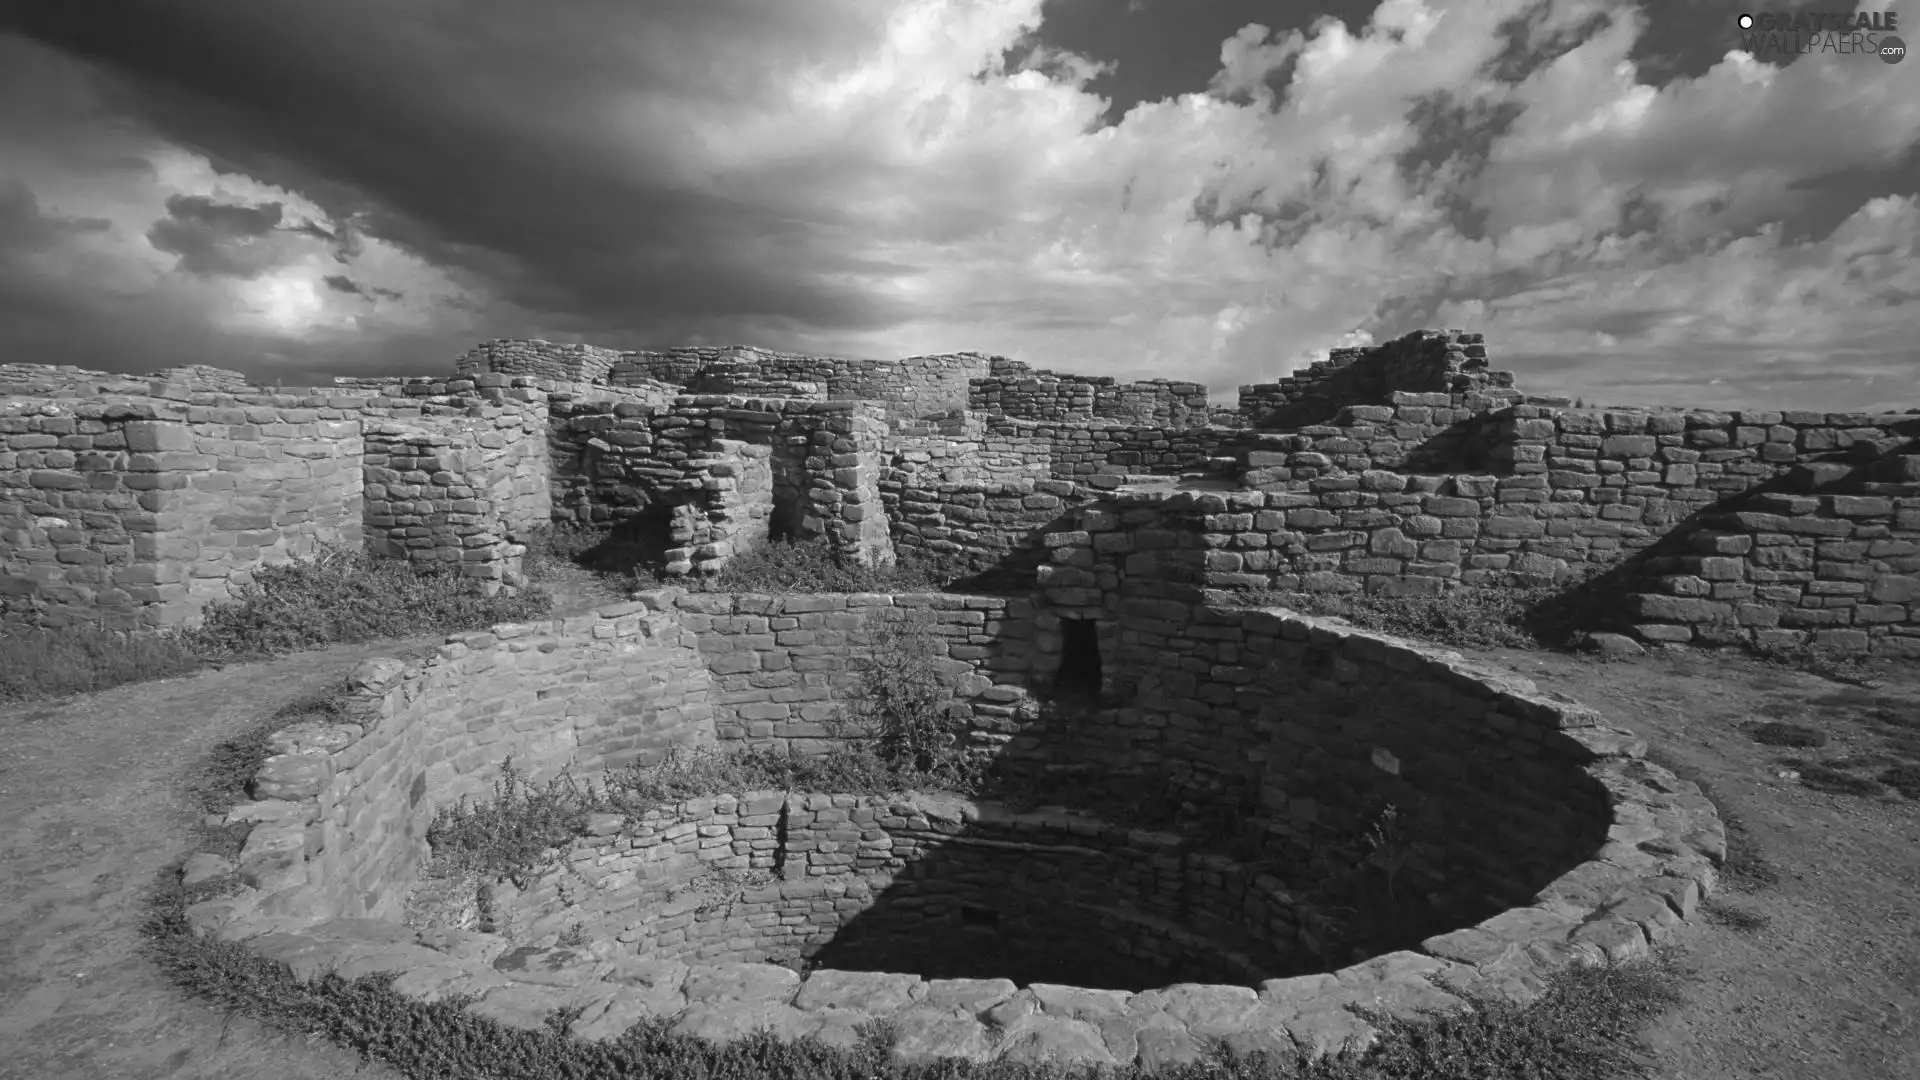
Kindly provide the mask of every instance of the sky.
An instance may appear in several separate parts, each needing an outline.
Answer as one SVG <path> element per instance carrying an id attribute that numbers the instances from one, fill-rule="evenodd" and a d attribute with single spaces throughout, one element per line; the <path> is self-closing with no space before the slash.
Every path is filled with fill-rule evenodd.
<path id="1" fill-rule="evenodd" d="M 1387 340 L 1423 326 L 1476 330 L 1523 390 L 1611 404 L 1879 409 L 1920 403 L 1920 60 L 1891 64 L 1849 35 L 1742 39 L 1739 0 L 1320 0 L 328 0 L 117 0 L 111 20 L 72 0 L 14 0 L 0 9 L 0 359 L 137 373 L 202 362 L 297 386 L 337 375 L 438 374 L 480 340 L 534 337 L 635 349 L 722 343 L 877 359 L 970 349 L 1084 374 L 1202 380 L 1227 404 L 1236 386 L 1282 376 L 1340 344 Z M 1766 13 L 1902 11 L 1884 6 L 1775 2 Z M 1920 7 L 1896 31 L 1920 43 Z"/>

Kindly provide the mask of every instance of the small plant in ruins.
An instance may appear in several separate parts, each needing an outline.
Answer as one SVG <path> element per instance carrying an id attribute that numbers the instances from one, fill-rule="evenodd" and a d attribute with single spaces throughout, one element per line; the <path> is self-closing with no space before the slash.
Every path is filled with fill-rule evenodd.
<path id="1" fill-rule="evenodd" d="M 1385 875 L 1390 915 L 1397 910 L 1397 898 L 1394 891 L 1395 877 L 1412 853 L 1401 826 L 1399 810 L 1392 804 L 1388 804 L 1366 834 L 1365 841 L 1371 851 L 1367 858 L 1367 863 L 1383 871 Z"/>
<path id="2" fill-rule="evenodd" d="M 925 616 L 917 613 L 884 625 L 876 631 L 842 720 L 843 735 L 870 741 L 883 761 L 903 783 L 929 783 L 969 792 L 976 789 L 981 779 L 981 768 L 962 745 L 960 728 L 951 715 L 952 689 L 937 665 L 947 656 L 944 640 L 932 630 Z"/>
<path id="3" fill-rule="evenodd" d="M 605 800 L 590 782 L 584 788 L 565 773 L 549 781 L 544 790 L 534 787 L 508 757 L 502 766 L 502 778 L 496 782 L 493 800 L 479 803 L 463 796 L 456 805 L 440 808 L 429 827 L 427 839 L 437 855 L 444 854 L 452 871 L 473 870 L 524 885 L 527 876 L 551 852 L 584 832 L 588 815 L 603 807 Z"/>

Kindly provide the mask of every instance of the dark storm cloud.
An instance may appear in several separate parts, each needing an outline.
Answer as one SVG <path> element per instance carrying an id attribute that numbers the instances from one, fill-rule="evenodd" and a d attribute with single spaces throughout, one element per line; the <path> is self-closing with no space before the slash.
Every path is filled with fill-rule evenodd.
<path id="1" fill-rule="evenodd" d="M 331 230 L 315 222 L 304 222 L 289 227 L 289 231 L 322 240 L 335 246 L 335 261 L 346 264 L 362 253 L 364 245 L 359 232 L 349 223 L 344 223 Z"/>
<path id="2" fill-rule="evenodd" d="M 14 179 L 0 179 L 0 252 L 25 253 L 53 246 L 76 234 L 105 231 L 111 228 L 110 222 L 94 218 L 74 218 L 42 213 L 35 192 L 24 183 Z"/>
<path id="3" fill-rule="evenodd" d="M 403 296 L 402 292 L 377 286 L 366 286 L 345 275 L 327 275 L 321 280 L 330 290 L 345 294 L 361 296 L 370 299 L 399 299 Z"/>
<path id="4" fill-rule="evenodd" d="M 12 18 L 27 34 L 115 73 L 115 103 L 225 169 L 303 194 L 338 220 L 355 219 L 367 235 L 401 245 L 440 265 L 473 271 L 511 302 L 616 328 L 652 328 L 730 314 L 785 317 L 824 327 L 860 328 L 887 324 L 902 314 L 820 250 L 819 230 L 859 226 L 822 193 L 789 195 L 779 176 L 730 176 L 735 192 L 676 176 L 677 163 L 650 156 L 646 132 L 610 130 L 626 114 L 676 101 L 725 104 L 764 96 L 768 78 L 752 53 L 728 60 L 726 49 L 800 48 L 823 60 L 853 34 L 796 5 L 587 3 L 570 5 L 562 19 L 538 5 L 493 1 L 461 5 L 458 14 L 362 0 L 325 4 L 258 0 L 239 6 L 211 0 L 127 0 L 109 20 L 77 4 L 33 3 Z M 158 228 L 157 241 L 205 272 L 244 272 L 254 266 L 211 220 L 176 216 Z"/>
<path id="5" fill-rule="evenodd" d="M 278 228 L 284 211 L 277 201 L 251 206 L 218 203 L 205 196 L 175 196 L 166 201 L 169 216 L 151 225 L 146 238 L 156 249 L 179 256 L 178 269 L 196 275 L 254 278 L 283 262 L 283 252 L 262 241 Z"/>

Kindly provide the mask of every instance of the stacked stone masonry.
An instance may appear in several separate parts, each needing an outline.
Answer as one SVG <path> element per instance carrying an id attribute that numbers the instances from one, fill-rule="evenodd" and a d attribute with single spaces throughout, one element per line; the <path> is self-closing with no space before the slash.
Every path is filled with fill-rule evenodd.
<path id="1" fill-rule="evenodd" d="M 659 570 L 706 575 L 775 538 L 828 539 L 842 557 L 879 566 L 903 557 L 941 560 L 1013 591 L 1063 583 L 1093 569 L 1054 561 L 1102 556 L 1195 590 L 1261 586 L 1399 594 L 1565 583 L 1588 572 L 1615 572 L 1622 600 L 1609 625 L 1657 642 L 1799 644 L 1893 656 L 1915 655 L 1920 415 L 1588 409 L 1514 390 L 1510 374 L 1491 370 L 1480 335 L 1449 329 L 1345 351 L 1279 382 L 1242 387 L 1234 426 L 1223 426 L 1193 384 L 1071 377 L 973 353 L 874 361 L 802 356 L 736 346 L 638 352 L 535 341 L 489 341 L 459 359 L 450 378 L 343 379 L 318 388 L 253 388 L 234 373 L 196 366 L 137 377 L 38 365 L 0 366 L 0 616 L 40 623 L 98 622 L 129 628 L 181 625 L 246 584 L 257 567 L 344 541 L 421 564 L 454 564 L 482 590 L 519 589 L 525 532 L 549 521 L 625 526 L 657 540 Z M 1093 554 L 1058 537 L 1101 533 Z"/>
<path id="2" fill-rule="evenodd" d="M 803 618 L 809 602 L 852 604 L 846 597 L 729 597 L 724 617 L 712 598 L 663 590 L 577 618 L 457 635 L 425 662 L 369 661 L 355 671 L 346 722 L 284 729 L 231 821 L 251 826 L 237 861 L 198 854 L 185 867 L 189 883 L 232 881 L 231 893 L 188 909 L 195 927 L 288 965 L 299 979 L 398 971 L 393 990 L 420 1001 L 471 994 L 474 1015 L 533 1029 L 556 1007 L 580 1009 L 571 1037 L 602 1041 L 651 1016 L 682 1034 L 725 1042 L 759 1030 L 850 1045 L 867 1020 L 893 1020 L 899 1059 L 1039 1060 L 1159 1066 L 1197 1060 L 1212 1037 L 1243 1051 L 1368 1045 L 1377 1029 L 1363 1012 L 1405 1016 L 1482 999 L 1532 1001 L 1556 968 L 1643 955 L 1714 889 L 1726 837 L 1699 790 L 1644 760 L 1644 743 L 1516 677 L 1491 674 L 1450 653 L 1279 610 L 1236 610 L 1121 597 L 1109 609 L 1127 657 L 1163 656 L 1115 692 L 1145 711 L 1166 707 L 1200 658 L 1233 700 L 1200 705 L 1241 710 L 1190 728 L 1169 712 L 1162 730 L 1185 729 L 1184 744 L 1133 747 L 1140 763 L 1165 754 L 1259 769 L 1275 819 L 1301 823 L 1309 796 L 1331 813 L 1344 797 L 1306 772 L 1416 805 L 1480 782 L 1449 755 L 1472 744 L 1485 767 L 1558 784 L 1570 830 L 1512 829 L 1515 808 L 1543 808 L 1521 788 L 1487 841 L 1510 856 L 1531 843 L 1539 857 L 1495 864 L 1444 851 L 1422 856 L 1466 885 L 1500 898 L 1507 909 L 1355 965 L 1261 977 L 1311 945 L 1287 907 L 1288 882 L 1184 849 L 1178 838 L 1116 827 L 1061 808 L 1025 812 L 929 792 L 868 796 L 742 791 L 594 821 L 550 870 L 496 892 L 491 931 L 464 916 L 408 926 L 398 918 L 429 852 L 422 838 L 436 808 L 488 790 L 509 754 L 545 777 L 568 765 L 588 775 L 642 752 L 721 738 L 714 688 L 730 655 L 782 655 L 733 610 Z M 861 965 L 888 952 L 861 949 L 911 930 L 957 942 L 1019 941 L 1032 905 L 992 905 L 967 861 L 1020 856 L 1109 868 L 1098 915 L 1081 918 L 1130 943 L 1139 970 L 1212 973 L 1143 989 L 1102 989 L 988 976 L 926 976 Z M 1000 613 L 1014 653 L 1035 647 L 1049 611 L 1015 612 L 987 597 L 893 597 L 864 606 Z M 1417 710 L 1360 731 L 1334 703 L 1400 683 L 1419 688 Z M 1265 728 L 1233 721 L 1305 692 L 1310 695 Z M 992 679 L 1024 677 L 968 652 L 957 635 L 950 651 Z M 812 952 L 847 959 L 802 974 L 773 962 Z M 1107 732 L 1080 732 L 1075 752 L 1111 742 Z M 916 872 L 949 854 L 953 873 Z"/>
<path id="3" fill-rule="evenodd" d="M 1164 379 L 1122 384 L 1110 377 L 1091 377 L 1034 369 L 1020 362 L 994 356 L 987 377 L 972 380 L 968 402 L 971 409 L 998 416 L 1050 422 L 1104 419 L 1125 421 L 1137 426 L 1181 428 L 1204 425 L 1209 417 L 1208 392 L 1203 384 Z"/>
<path id="4" fill-rule="evenodd" d="M 1301 935 L 1285 885 L 1272 875 L 1253 874 L 1225 857 L 1187 853 L 1178 835 L 1122 828 L 1067 809 L 1014 814 L 996 804 L 912 791 L 888 796 L 763 791 L 705 797 L 630 818 L 604 813 L 546 869 L 524 882 L 495 885 L 489 920 L 525 942 L 565 933 L 617 944 L 620 952 L 705 965 L 732 962 L 793 964 L 803 959 L 840 969 L 873 970 L 887 958 L 914 957 L 919 967 L 977 979 L 1068 970 L 1118 983 L 1220 981 L 1254 984 L 1286 968 Z M 1038 881 L 1016 871 L 1025 860 L 1044 860 L 1055 872 Z M 461 911 L 455 930 L 475 930 L 478 915 Z M 717 890 L 729 873 L 743 876 L 747 884 Z"/>
<path id="5" fill-rule="evenodd" d="M 1383 404 L 1392 392 L 1463 394 L 1476 391 L 1502 392 L 1513 387 L 1512 373 L 1490 370 L 1483 335 L 1452 331 L 1420 331 L 1378 346 L 1331 349 L 1327 360 L 1313 362 L 1308 367 L 1274 383 L 1248 385 L 1240 387 L 1240 410 L 1251 426 L 1262 430 L 1289 429 L 1326 421 L 1343 406 Z"/>

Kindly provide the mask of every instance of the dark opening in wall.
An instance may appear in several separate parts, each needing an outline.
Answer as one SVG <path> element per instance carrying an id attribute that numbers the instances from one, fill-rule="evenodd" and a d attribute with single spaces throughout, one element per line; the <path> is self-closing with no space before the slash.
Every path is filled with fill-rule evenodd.
<path id="1" fill-rule="evenodd" d="M 788 445 L 774 444 L 771 455 L 772 489 L 772 508 L 768 524 L 770 541 L 791 542 L 801 538 L 803 507 L 807 505 L 810 489 L 804 468 L 805 440 L 801 438 L 798 443 Z"/>
<path id="2" fill-rule="evenodd" d="M 959 908 L 960 921 L 962 928 L 995 931 L 1000 930 L 1000 917 L 997 911 L 987 908 L 963 904 Z"/>
<path id="3" fill-rule="evenodd" d="M 1098 696 L 1102 682 L 1102 664 L 1095 621 L 1089 619 L 1063 618 L 1061 622 L 1063 640 L 1061 662 L 1055 681 L 1056 690 L 1063 694 L 1087 695 Z"/>
<path id="4" fill-rule="evenodd" d="M 800 531 L 800 502 L 797 491 L 776 484 L 772 508 L 768 521 L 768 535 L 772 542 L 791 542 L 798 539 Z"/>
<path id="5" fill-rule="evenodd" d="M 675 507 L 655 501 L 613 525 L 594 547 L 580 554 L 577 561 L 594 570 L 622 572 L 635 567 L 656 571 L 663 569 L 666 563 L 666 552 L 674 546 L 673 528 Z"/>

